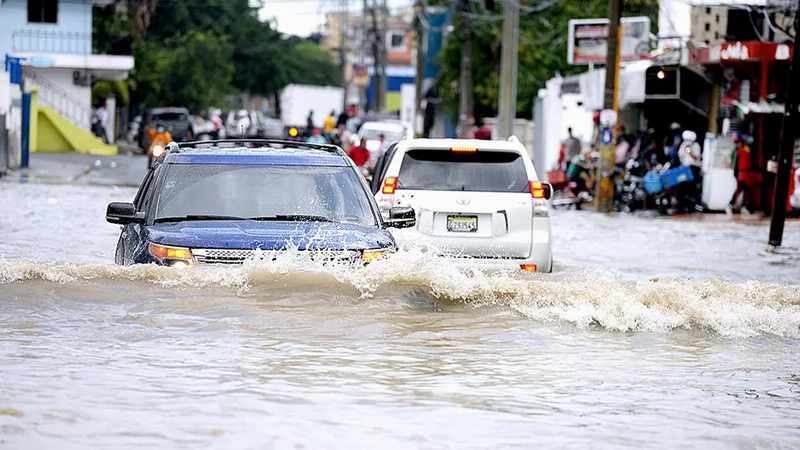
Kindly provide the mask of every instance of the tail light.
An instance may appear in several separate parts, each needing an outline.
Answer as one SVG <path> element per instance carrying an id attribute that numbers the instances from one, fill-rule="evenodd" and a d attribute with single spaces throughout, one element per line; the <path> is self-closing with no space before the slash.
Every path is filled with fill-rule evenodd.
<path id="1" fill-rule="evenodd" d="M 450 150 L 453 152 L 462 153 L 473 153 L 478 151 L 477 147 L 473 146 L 465 145 L 454 145 L 456 146 L 452 146 Z"/>
<path id="2" fill-rule="evenodd" d="M 536 264 L 530 263 L 525 263 L 527 264 L 522 264 L 521 263 L 520 268 L 522 271 L 534 273 L 538 271 L 538 267 Z"/>
<path id="3" fill-rule="evenodd" d="M 394 194 L 397 188 L 398 178 L 393 176 L 385 178 L 383 186 L 382 191 L 383 194 L 391 195 Z"/>
<path id="4" fill-rule="evenodd" d="M 535 199 L 549 200 L 552 196 L 552 186 L 548 183 L 544 183 L 536 181 L 529 181 L 529 188 L 532 198 Z"/>

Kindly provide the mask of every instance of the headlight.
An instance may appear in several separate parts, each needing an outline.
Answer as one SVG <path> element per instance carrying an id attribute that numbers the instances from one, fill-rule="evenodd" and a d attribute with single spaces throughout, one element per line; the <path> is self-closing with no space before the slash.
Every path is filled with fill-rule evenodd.
<path id="1" fill-rule="evenodd" d="M 152 153 L 154 158 L 159 158 L 164 154 L 165 150 L 164 146 L 158 145 L 154 145 Z"/>
<path id="2" fill-rule="evenodd" d="M 191 250 L 188 248 L 167 246 L 154 243 L 150 243 L 148 247 L 149 253 L 159 262 L 164 264 L 173 265 L 179 262 L 185 264 L 193 261 L 193 256 Z"/>
<path id="3" fill-rule="evenodd" d="M 372 249 L 368 250 L 364 250 L 362 253 L 362 263 L 369 263 L 383 258 L 392 252 L 391 250 L 385 249 Z"/>

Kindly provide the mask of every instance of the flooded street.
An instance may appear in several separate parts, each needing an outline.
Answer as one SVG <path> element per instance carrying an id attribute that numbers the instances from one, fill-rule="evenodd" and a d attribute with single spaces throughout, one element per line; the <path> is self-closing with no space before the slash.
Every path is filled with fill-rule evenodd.
<path id="1" fill-rule="evenodd" d="M 800 448 L 800 222 L 787 223 L 783 254 L 765 252 L 768 223 L 736 223 L 723 217 L 663 218 L 554 211 L 555 274 L 490 274 L 459 269 L 415 246 L 413 234 L 397 232 L 406 250 L 364 268 L 321 268 L 295 254 L 274 262 L 248 263 L 243 267 L 203 267 L 184 270 L 152 266 L 119 267 L 112 264 L 119 228 L 103 220 L 108 201 L 130 201 L 136 191 L 129 188 L 0 183 L 0 448 L 519 448 L 542 447 L 579 448 Z"/>

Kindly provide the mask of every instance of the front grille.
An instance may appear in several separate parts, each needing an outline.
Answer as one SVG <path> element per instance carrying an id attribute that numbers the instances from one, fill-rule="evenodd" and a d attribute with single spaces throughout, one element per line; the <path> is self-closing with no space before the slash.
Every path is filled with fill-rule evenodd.
<path id="1" fill-rule="evenodd" d="M 196 262 L 204 264 L 243 264 L 246 260 L 269 261 L 273 261 L 282 255 L 285 255 L 285 251 L 269 251 L 238 249 L 192 249 Z M 353 263 L 360 259 L 360 252 L 353 250 L 346 251 L 307 251 L 297 252 L 300 258 L 308 258 L 313 261 L 327 263 Z"/>

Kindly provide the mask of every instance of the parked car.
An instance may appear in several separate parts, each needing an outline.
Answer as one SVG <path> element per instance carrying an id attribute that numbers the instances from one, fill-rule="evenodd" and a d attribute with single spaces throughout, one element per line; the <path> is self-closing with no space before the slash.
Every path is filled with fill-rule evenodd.
<path id="1" fill-rule="evenodd" d="M 551 272 L 553 267 L 549 205 L 552 189 L 549 184 L 540 182 L 524 147 L 515 137 L 507 141 L 428 139 L 403 140 L 391 146 L 377 163 L 372 186 L 380 209 L 388 218 L 394 208 L 409 207 L 414 210 L 417 221 L 415 230 L 420 240 L 432 245 L 445 255 L 468 259 L 467 265 L 522 269 L 526 271 Z"/>
<path id="2" fill-rule="evenodd" d="M 146 110 L 143 119 L 143 127 L 140 128 L 138 142 L 141 148 L 146 149 L 150 146 L 150 136 L 153 132 L 159 123 L 165 126 L 170 133 L 175 141 L 180 142 L 191 140 L 193 138 L 192 129 L 192 123 L 188 109 L 180 107 L 161 107 Z"/>
<path id="3" fill-rule="evenodd" d="M 385 144 L 389 144 L 395 142 L 405 139 L 409 139 L 413 137 L 411 131 L 401 121 L 372 121 L 364 123 L 359 129 L 358 136 L 367 141 L 367 148 L 370 152 L 374 152 L 380 150 L 380 136 L 383 135 Z"/>
<path id="4" fill-rule="evenodd" d="M 284 126 L 281 120 L 270 116 L 259 111 L 255 111 L 254 113 L 257 126 L 257 133 L 259 137 L 278 139 L 284 137 Z"/>
<path id="5" fill-rule="evenodd" d="M 396 250 L 396 243 L 386 227 L 412 227 L 415 221 L 411 208 L 396 208 L 390 211 L 388 220 L 382 218 L 374 199 L 356 167 L 339 147 L 273 140 L 221 140 L 211 144 L 170 144 L 164 157 L 149 170 L 132 203 L 109 203 L 105 219 L 122 227 L 115 254 L 116 264 L 152 263 L 173 266 L 197 264 L 236 264 L 252 257 L 274 254 L 292 248 L 315 257 L 344 262 L 366 263 Z"/>

